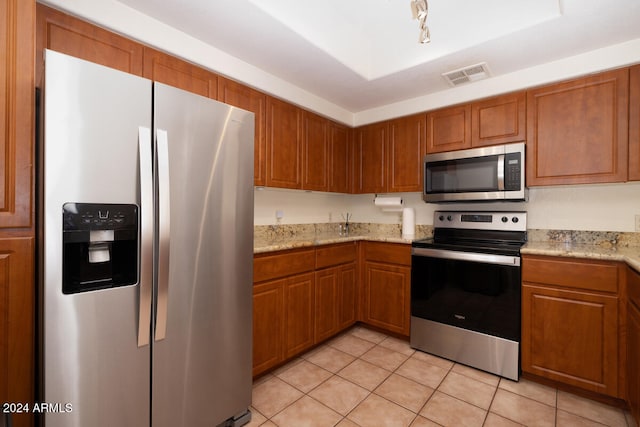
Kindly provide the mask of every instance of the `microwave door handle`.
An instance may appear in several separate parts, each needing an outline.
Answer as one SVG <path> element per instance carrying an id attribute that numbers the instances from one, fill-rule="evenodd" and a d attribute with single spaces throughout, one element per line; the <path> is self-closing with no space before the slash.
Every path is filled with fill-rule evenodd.
<path id="1" fill-rule="evenodd" d="M 500 154 L 499 156 L 498 154 L 497 169 L 497 177 L 498 191 L 504 191 L 505 189 L 505 156 L 504 154 Z"/>
<path id="2" fill-rule="evenodd" d="M 157 129 L 157 151 L 158 193 L 158 264 L 157 295 L 156 299 L 157 303 L 156 311 L 155 334 L 155 341 L 159 341 L 164 339 L 166 335 L 168 308 L 168 298 L 170 255 L 170 245 L 169 241 L 170 233 L 170 190 L 168 144 L 167 130 Z"/>
<path id="3" fill-rule="evenodd" d="M 153 223 L 154 219 L 153 204 L 152 147 L 151 132 L 149 128 L 140 126 L 138 131 L 140 187 L 140 263 L 139 296 L 138 343 L 138 347 L 148 346 L 150 339 L 151 312 L 153 277 Z"/>

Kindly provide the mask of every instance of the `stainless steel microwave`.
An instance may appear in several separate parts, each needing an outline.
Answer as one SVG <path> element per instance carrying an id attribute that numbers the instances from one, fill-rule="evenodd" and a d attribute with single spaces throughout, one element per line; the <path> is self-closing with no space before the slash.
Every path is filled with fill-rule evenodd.
<path id="1" fill-rule="evenodd" d="M 424 159 L 424 177 L 423 200 L 427 202 L 512 201 L 522 201 L 527 199 L 527 190 L 525 186 L 525 143 L 515 143 L 510 144 L 426 155 Z"/>

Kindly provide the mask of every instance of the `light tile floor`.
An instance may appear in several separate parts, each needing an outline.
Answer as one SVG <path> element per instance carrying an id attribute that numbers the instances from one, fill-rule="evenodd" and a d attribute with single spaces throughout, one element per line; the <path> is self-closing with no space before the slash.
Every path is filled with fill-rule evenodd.
<path id="1" fill-rule="evenodd" d="M 325 344 L 305 354 L 274 372 L 256 380 L 253 389 L 252 420 L 249 426 L 278 427 L 363 427 L 492 426 L 589 426 L 636 427 L 628 412 L 526 380 L 515 382 L 412 349 L 407 342 L 362 327 L 356 326 Z"/>

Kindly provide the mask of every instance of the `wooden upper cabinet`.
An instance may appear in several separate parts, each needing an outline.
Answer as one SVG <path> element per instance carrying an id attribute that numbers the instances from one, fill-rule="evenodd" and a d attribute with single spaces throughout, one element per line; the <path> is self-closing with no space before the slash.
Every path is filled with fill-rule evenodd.
<path id="1" fill-rule="evenodd" d="M 19 0 L 0 1 L 0 18 L 3 24 L 0 29 L 0 111 L 0 228 L 32 227 L 33 174 L 34 120 L 35 93 L 34 86 L 34 37 L 35 5 L 33 1 Z"/>
<path id="2" fill-rule="evenodd" d="M 298 189 L 302 188 L 301 170 L 302 148 L 300 131 L 302 110 L 293 105 L 272 97 L 267 97 L 267 136 L 266 140 L 267 146 L 267 177 L 266 186 Z"/>
<path id="3" fill-rule="evenodd" d="M 388 131 L 388 126 L 387 122 L 383 122 L 364 126 L 356 130 L 355 151 L 355 190 L 359 193 L 367 193 L 386 192 L 387 188 L 386 177 L 386 142 Z"/>
<path id="4" fill-rule="evenodd" d="M 527 182 L 528 186 L 590 183 L 621 182 L 627 180 L 628 162 L 628 133 L 629 69 L 620 69 L 527 91 Z"/>
<path id="5" fill-rule="evenodd" d="M 477 147 L 508 143 L 521 142 L 526 139 L 526 91 L 500 96 L 477 102 L 471 104 L 471 116 L 472 120 L 471 129 L 471 147 Z"/>
<path id="6" fill-rule="evenodd" d="M 329 174 L 329 191 L 333 192 L 348 193 L 352 191 L 351 178 L 351 173 L 352 147 L 351 140 L 352 130 L 347 127 L 331 122 L 329 126 L 329 142 L 330 156 L 329 165 L 330 169 Z"/>
<path id="7" fill-rule="evenodd" d="M 148 79 L 165 84 L 213 99 L 217 99 L 217 75 L 204 69 L 175 57 L 145 46 L 143 54 L 144 59 L 143 68 L 143 76 Z"/>
<path id="8" fill-rule="evenodd" d="M 37 57 L 42 59 L 42 49 L 46 48 L 113 68 L 129 73 L 141 76 L 143 72 L 143 46 L 131 40 L 86 22 L 45 6 L 37 4 Z M 37 67 L 38 73 L 42 72 L 42 67 Z M 41 75 L 37 75 L 39 83 Z"/>
<path id="9" fill-rule="evenodd" d="M 640 64 L 630 68 L 630 80 L 629 121 L 629 167 L 628 176 L 629 180 L 640 180 Z"/>
<path id="10" fill-rule="evenodd" d="M 223 77 L 218 77 L 218 100 L 225 103 L 248 111 L 252 111 L 255 115 L 254 163 L 254 185 L 259 186 L 266 186 L 266 95 L 258 91 Z"/>
<path id="11" fill-rule="evenodd" d="M 409 192 L 422 191 L 422 162 L 426 149 L 426 114 L 420 114 L 393 120 L 389 124 L 389 136 L 387 145 L 388 149 L 387 192 Z"/>
<path id="12" fill-rule="evenodd" d="M 471 147 L 471 104 L 467 104 L 445 108 L 427 113 L 427 153 L 433 153 L 458 150 Z"/>
<path id="13" fill-rule="evenodd" d="M 302 129 L 303 136 L 302 141 L 303 154 L 302 161 L 302 188 L 307 190 L 328 191 L 329 185 L 329 158 L 330 154 L 329 137 L 329 120 L 312 113 L 304 111 Z"/>

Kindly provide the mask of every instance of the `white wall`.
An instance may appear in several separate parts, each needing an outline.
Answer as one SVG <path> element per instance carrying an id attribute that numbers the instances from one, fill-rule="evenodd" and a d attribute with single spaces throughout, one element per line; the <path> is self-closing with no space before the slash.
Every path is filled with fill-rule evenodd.
<path id="1" fill-rule="evenodd" d="M 432 225 L 434 210 L 523 210 L 528 212 L 529 228 L 541 229 L 608 231 L 635 232 L 635 215 L 640 215 L 640 181 L 635 183 L 544 187 L 530 188 L 528 203 L 427 204 L 422 201 L 420 193 L 400 193 L 406 206 L 416 208 L 416 224 Z M 255 192 L 255 225 L 276 224 L 276 209 L 284 212 L 281 224 L 293 224 L 335 222 L 341 221 L 341 214 L 348 212 L 352 214 L 352 222 L 393 223 L 401 224 L 400 213 L 385 213 L 373 205 L 374 194 L 350 195 L 264 188 Z"/>

